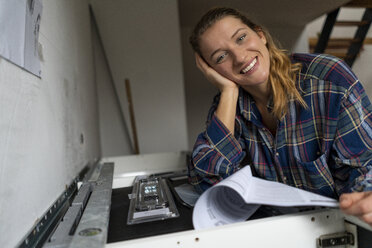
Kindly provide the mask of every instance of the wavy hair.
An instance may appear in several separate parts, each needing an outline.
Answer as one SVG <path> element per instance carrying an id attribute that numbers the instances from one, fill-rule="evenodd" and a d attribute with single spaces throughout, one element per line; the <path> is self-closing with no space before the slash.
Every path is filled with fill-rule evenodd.
<path id="1" fill-rule="evenodd" d="M 243 14 L 235 9 L 222 7 L 214 8 L 205 13 L 195 27 L 189 39 L 190 44 L 195 52 L 202 56 L 199 43 L 201 35 L 216 22 L 227 16 L 231 16 L 241 20 L 246 25 L 257 33 L 262 31 L 267 41 L 266 45 L 269 52 L 270 60 L 269 84 L 273 99 L 273 108 L 272 113 L 276 118 L 281 119 L 288 111 L 288 102 L 291 100 L 297 100 L 305 109 L 307 106 L 296 86 L 296 76 L 301 70 L 301 63 L 292 63 L 288 55 L 286 50 L 279 48 L 275 43 L 269 32 L 262 27 L 254 23 Z"/>

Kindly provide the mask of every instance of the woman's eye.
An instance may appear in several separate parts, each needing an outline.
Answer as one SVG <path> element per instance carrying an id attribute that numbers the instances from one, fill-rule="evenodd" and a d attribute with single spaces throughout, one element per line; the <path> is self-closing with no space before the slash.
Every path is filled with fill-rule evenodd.
<path id="1" fill-rule="evenodd" d="M 244 34 L 240 36 L 237 40 L 237 42 L 241 42 L 242 41 L 246 38 L 246 34 Z"/>
<path id="2" fill-rule="evenodd" d="M 217 63 L 221 63 L 226 56 L 226 53 L 223 54 L 218 56 L 216 61 Z"/>

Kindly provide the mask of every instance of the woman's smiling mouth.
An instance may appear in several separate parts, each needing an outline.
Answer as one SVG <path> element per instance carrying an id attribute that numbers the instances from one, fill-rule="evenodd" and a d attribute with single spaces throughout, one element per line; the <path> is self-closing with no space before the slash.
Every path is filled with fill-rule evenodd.
<path id="1" fill-rule="evenodd" d="M 252 62 L 245 68 L 241 70 L 241 74 L 246 74 L 248 72 L 256 65 L 257 61 L 257 57 L 255 58 L 254 58 Z"/>

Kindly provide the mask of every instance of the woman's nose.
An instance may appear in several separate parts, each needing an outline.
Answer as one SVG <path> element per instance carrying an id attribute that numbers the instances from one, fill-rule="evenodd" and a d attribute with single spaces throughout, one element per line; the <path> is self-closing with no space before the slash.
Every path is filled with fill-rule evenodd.
<path id="1" fill-rule="evenodd" d="M 245 61 L 246 54 L 245 54 L 243 49 L 237 48 L 236 48 L 231 51 L 233 55 L 234 60 L 234 64 L 239 65 L 243 64 Z"/>

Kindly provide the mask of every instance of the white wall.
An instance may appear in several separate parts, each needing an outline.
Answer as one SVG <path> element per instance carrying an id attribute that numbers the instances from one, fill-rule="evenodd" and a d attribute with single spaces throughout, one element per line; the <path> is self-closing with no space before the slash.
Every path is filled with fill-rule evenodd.
<path id="1" fill-rule="evenodd" d="M 372 45 L 364 45 L 359 57 L 355 61 L 352 67 L 352 69 L 364 86 L 367 93 L 372 101 L 372 72 L 371 68 L 372 60 Z M 322 16 L 307 25 L 305 30 L 303 34 L 303 42 L 302 42 L 304 50 L 299 49 L 296 51 L 303 52 L 308 52 L 307 38 L 312 37 L 317 37 L 317 34 L 321 32 L 326 16 Z M 338 15 L 338 20 L 360 21 L 365 10 L 361 8 L 341 8 L 341 9 Z M 331 34 L 331 37 L 353 37 L 356 31 L 356 27 L 339 27 L 335 26 Z M 370 27 L 367 37 L 372 37 L 372 27 Z"/>
<path id="2" fill-rule="evenodd" d="M 91 40 L 89 10 L 87 1 L 83 0 L 45 0 L 43 4 L 43 12 L 41 24 L 39 41 L 42 47 L 41 79 L 0 58 L 0 219 L 0 241 L 1 247 L 14 247 L 39 218 L 65 189 L 66 185 L 70 184 L 80 170 L 89 162 L 100 157 L 98 120 Z M 83 134 L 84 140 L 80 140 Z"/>
<path id="3" fill-rule="evenodd" d="M 97 94 L 99 114 L 100 144 L 102 155 L 102 157 L 118 156 L 132 154 L 134 151 L 132 146 L 129 128 L 124 118 L 124 113 L 120 106 L 119 97 L 116 92 L 116 89 L 104 50 L 103 45 L 99 36 L 96 24 L 93 20 L 92 25 L 92 38 L 94 50 L 95 75 L 97 86 Z"/>
<path id="4" fill-rule="evenodd" d="M 156 1 L 148 0 L 128 0 L 124 1 L 108 0 L 92 0 L 91 2 L 106 53 L 128 127 L 131 127 L 130 123 L 128 107 L 124 82 L 125 78 L 129 79 L 131 84 L 133 103 L 138 136 L 140 153 L 174 152 L 188 149 L 187 139 L 186 114 L 180 38 L 180 32 L 178 16 L 177 1 L 171 0 L 160 0 Z"/>

